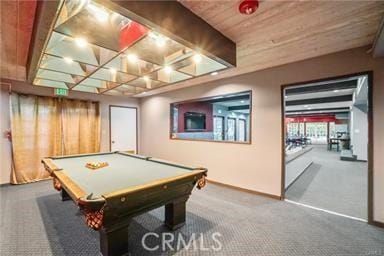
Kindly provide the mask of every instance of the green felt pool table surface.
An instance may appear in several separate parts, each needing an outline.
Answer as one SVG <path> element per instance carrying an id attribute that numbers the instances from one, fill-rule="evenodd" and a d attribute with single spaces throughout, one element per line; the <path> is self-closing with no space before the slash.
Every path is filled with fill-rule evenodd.
<path id="1" fill-rule="evenodd" d="M 150 183 L 155 181 L 187 174 L 194 170 L 193 168 L 172 164 L 149 158 L 141 157 L 133 155 L 116 152 L 114 153 L 108 153 L 89 155 L 82 155 L 66 157 L 52 158 L 53 163 L 59 168 L 62 173 L 71 178 L 87 195 L 92 194 L 93 198 L 116 191 Z M 108 166 L 93 170 L 86 167 L 87 162 L 107 162 Z"/>

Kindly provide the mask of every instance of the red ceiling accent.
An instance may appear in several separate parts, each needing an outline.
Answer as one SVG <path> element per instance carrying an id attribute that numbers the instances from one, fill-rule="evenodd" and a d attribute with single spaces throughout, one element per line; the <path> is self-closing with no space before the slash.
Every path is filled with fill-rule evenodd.
<path id="1" fill-rule="evenodd" d="M 149 31 L 146 27 L 136 22 L 132 21 L 124 27 L 122 29 L 120 35 L 120 50 L 122 50 L 130 46 L 135 42 L 144 36 Z"/>
<path id="2" fill-rule="evenodd" d="M 286 123 L 291 123 L 308 122 L 336 122 L 337 119 L 336 119 L 335 115 L 309 115 L 305 116 L 297 116 L 285 118 Z"/>
<path id="3" fill-rule="evenodd" d="M 239 5 L 239 12 L 242 14 L 249 15 L 255 12 L 257 9 L 259 5 L 259 1 L 257 0 L 243 0 Z"/>

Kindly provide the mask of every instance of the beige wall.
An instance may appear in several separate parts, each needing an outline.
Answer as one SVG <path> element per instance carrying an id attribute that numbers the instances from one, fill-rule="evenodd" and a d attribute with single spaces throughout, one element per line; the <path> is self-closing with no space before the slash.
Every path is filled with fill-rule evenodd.
<path id="1" fill-rule="evenodd" d="M 101 120 L 101 151 L 109 151 L 109 110 L 109 105 L 129 106 L 134 107 L 138 107 L 138 101 L 136 98 L 118 97 L 103 95 L 102 96 L 93 94 L 77 92 L 72 92 L 69 96 L 71 98 L 99 101 L 100 102 Z M 10 179 L 11 164 L 11 150 L 9 141 L 3 137 L 4 131 L 10 127 L 9 114 L 9 93 L 5 90 L 6 86 L 3 85 L 0 95 L 0 130 L 1 134 L 0 143 L 0 184 L 9 183 Z M 53 96 L 53 90 L 48 88 L 33 86 L 20 82 L 11 82 L 13 91 L 31 94 Z M 9 82 L 11 81 L 3 79 L 2 82 Z M 138 108 L 138 116 L 140 116 L 140 112 Z M 140 135 L 140 128 L 139 133 Z"/>
<path id="2" fill-rule="evenodd" d="M 244 188 L 279 196 L 281 192 L 281 107 L 280 88 L 282 84 L 293 83 L 342 75 L 371 70 L 374 70 L 374 180 L 374 220 L 384 222 L 384 156 L 384 131 L 384 59 L 373 60 L 366 52 L 369 48 L 360 48 L 351 50 L 286 65 L 196 86 L 149 97 L 141 100 L 141 154 L 158 157 L 189 164 L 201 165 L 208 168 L 209 179 Z M 170 116 L 169 104 L 172 102 L 233 92 L 243 91 L 248 90 L 253 90 L 252 117 L 252 145 L 246 145 L 212 142 L 201 142 L 173 140 L 169 140 Z"/>

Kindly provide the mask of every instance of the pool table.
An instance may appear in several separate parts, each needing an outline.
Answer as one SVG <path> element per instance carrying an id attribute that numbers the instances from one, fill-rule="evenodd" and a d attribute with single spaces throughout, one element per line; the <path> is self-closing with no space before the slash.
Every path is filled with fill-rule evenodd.
<path id="1" fill-rule="evenodd" d="M 100 232 L 100 250 L 103 255 L 122 255 L 128 253 L 128 227 L 131 220 L 134 216 L 165 205 L 165 225 L 173 230 L 179 228 L 185 223 L 186 203 L 195 185 L 200 189 L 205 185 L 206 168 L 194 168 L 153 158 L 121 152 L 110 152 L 106 153 L 86 154 L 44 158 L 42 162 L 45 168 L 53 178 L 54 187 L 61 192 L 62 200 L 72 199 L 84 214 L 87 225 Z M 104 162 L 109 165 L 98 169 L 91 169 L 85 166 L 91 162 Z"/>

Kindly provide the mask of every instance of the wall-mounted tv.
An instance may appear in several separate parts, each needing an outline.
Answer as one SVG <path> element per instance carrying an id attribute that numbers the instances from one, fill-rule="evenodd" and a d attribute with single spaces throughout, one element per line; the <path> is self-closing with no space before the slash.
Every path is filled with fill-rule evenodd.
<path id="1" fill-rule="evenodd" d="M 202 131 L 206 129 L 206 116 L 204 113 L 190 112 L 186 112 L 184 115 L 185 130 L 191 132 L 196 131 L 194 132 L 201 131 Z"/>

